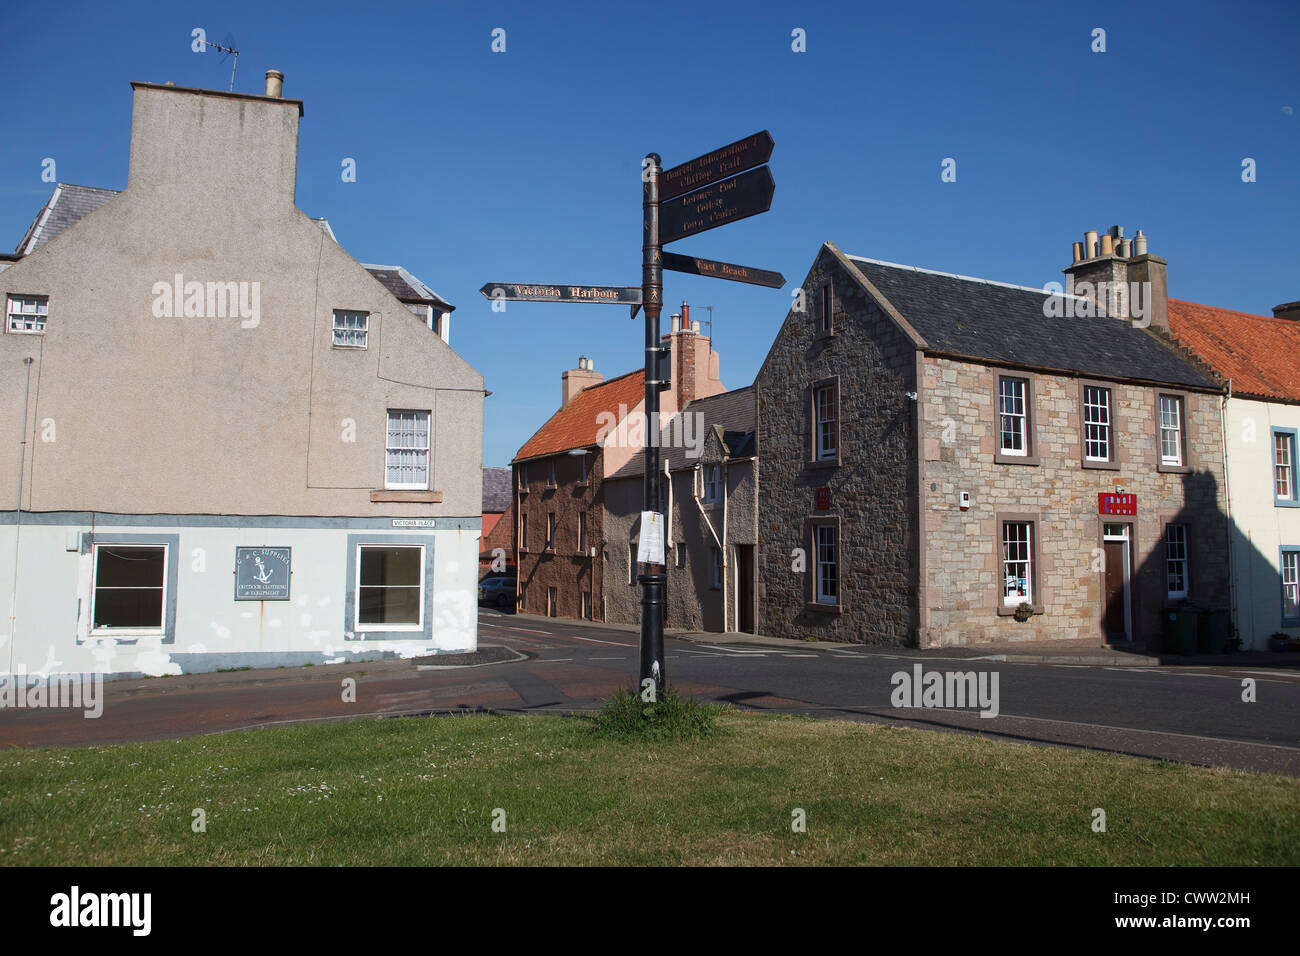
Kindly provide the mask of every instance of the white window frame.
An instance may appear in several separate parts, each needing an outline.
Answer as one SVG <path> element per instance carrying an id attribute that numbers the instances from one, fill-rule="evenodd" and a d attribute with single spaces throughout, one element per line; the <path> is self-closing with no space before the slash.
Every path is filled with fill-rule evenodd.
<path id="1" fill-rule="evenodd" d="M 48 317 L 48 296 L 25 294 L 11 294 L 7 296 L 6 321 L 6 331 L 18 334 L 44 334 Z M 31 328 L 15 327 L 15 320 L 21 325 L 32 324 Z"/>
<path id="2" fill-rule="evenodd" d="M 722 466 L 718 464 L 704 465 L 704 486 L 703 503 L 712 504 L 720 502 L 722 498 Z"/>
<path id="3" fill-rule="evenodd" d="M 1183 436 L 1185 411 L 1182 396 L 1163 393 L 1158 398 L 1159 448 L 1161 465 L 1168 467 L 1179 467 L 1185 464 L 1184 434 Z M 1172 455 L 1167 453 L 1169 435 L 1173 436 L 1176 454 Z M 1173 411 L 1172 417 L 1166 413 L 1167 407 Z"/>
<path id="4" fill-rule="evenodd" d="M 1017 607 L 1023 603 L 1034 604 L 1034 522 L 1019 520 L 1004 520 L 1002 524 L 1001 544 L 1002 606 Z M 1024 593 L 1009 594 L 1009 582 L 1014 578 L 1018 582 L 1024 580 Z M 1023 557 L 1018 550 L 1013 556 L 1009 550 L 1012 546 L 1023 549 Z M 1010 572 L 1023 566 L 1023 575 Z M 1013 536 L 1008 533 L 1014 528 L 1018 532 Z M 1023 528 L 1023 536 L 1018 533 Z M 1018 583 L 1015 591 L 1020 590 Z"/>
<path id="5" fill-rule="evenodd" d="M 1182 600 L 1188 597 L 1190 583 L 1190 557 L 1188 549 L 1188 525 L 1181 523 L 1168 523 L 1165 530 L 1166 592 L 1168 600 Z M 1181 579 L 1182 589 L 1176 589 L 1173 584 L 1176 578 Z"/>
<path id="6" fill-rule="evenodd" d="M 834 384 L 818 385 L 813 389 L 815 457 L 817 461 L 835 461 L 839 455 L 838 401 L 838 386 Z"/>
<path id="7" fill-rule="evenodd" d="M 1288 503 L 1296 501 L 1297 484 L 1296 473 L 1296 461 L 1297 443 L 1296 432 L 1279 429 L 1272 431 L 1273 439 L 1273 487 L 1275 500 Z"/>
<path id="8" fill-rule="evenodd" d="M 841 580 L 838 529 L 834 524 L 827 523 L 814 525 L 813 536 L 814 558 L 814 603 L 831 606 L 836 606 L 840 603 L 839 584 Z M 827 587 L 828 583 L 833 583 L 833 591 Z M 829 554 L 823 549 L 829 549 Z"/>
<path id="9" fill-rule="evenodd" d="M 377 542 L 357 543 L 355 580 L 353 625 L 357 632 L 394 631 L 405 631 L 416 632 L 423 631 L 425 607 L 428 596 L 425 591 L 427 553 L 423 544 L 414 544 L 408 545 L 396 542 L 381 543 Z M 402 624 L 387 622 L 371 624 L 361 624 L 360 619 L 362 604 L 362 586 L 361 582 L 363 554 L 364 550 L 389 550 L 397 548 L 418 548 L 420 552 L 420 565 L 418 579 L 418 588 L 420 592 L 418 622 L 414 624 Z M 408 586 L 385 586 L 389 587 L 410 587 Z"/>
<path id="10" fill-rule="evenodd" d="M 1085 460 L 1095 462 L 1111 462 L 1113 453 L 1112 432 L 1111 389 L 1103 386 L 1083 385 L 1083 406 L 1084 444 Z M 1095 453 L 1094 448 L 1101 453 Z"/>
<path id="11" fill-rule="evenodd" d="M 93 636 L 137 637 L 165 635 L 167 626 L 168 583 L 171 555 L 169 545 L 163 542 L 153 543 L 145 541 L 120 544 L 111 542 L 95 543 L 93 555 L 90 618 L 91 628 L 89 633 Z M 163 552 L 162 597 L 160 608 L 160 622 L 158 626 L 116 628 L 112 627 L 94 626 L 95 616 L 95 604 L 98 598 L 99 552 L 102 547 L 117 550 L 145 549 L 154 550 L 161 548 Z"/>
<path id="12" fill-rule="evenodd" d="M 431 414 L 430 410 L 410 409 L 388 409 L 386 419 L 385 444 L 385 490 L 429 490 L 431 475 Z M 390 458 L 393 453 L 412 452 L 423 452 L 425 482 L 399 482 L 392 479 L 392 470 L 394 466 Z M 415 423 L 424 420 L 424 447 L 416 445 L 406 446 L 392 444 L 394 416 L 405 416 L 413 414 Z"/>
<path id="13" fill-rule="evenodd" d="M 369 312 L 341 309 L 333 309 L 332 346 L 336 348 L 355 349 L 368 349 L 368 326 Z M 353 325 L 347 325 L 350 319 L 355 321 Z"/>
<path id="14" fill-rule="evenodd" d="M 1281 618 L 1282 626 L 1295 626 L 1295 622 L 1300 620 L 1300 549 L 1283 546 L 1280 553 L 1281 605 Z M 1288 599 L 1295 614 L 1287 615 Z"/>
<path id="15" fill-rule="evenodd" d="M 1030 388 L 1028 379 L 1009 376 L 1000 376 L 998 386 L 999 405 L 998 433 L 999 453 L 1004 456 L 1029 457 L 1029 402 Z M 1019 424 L 1018 432 L 1021 448 L 1008 447 L 1005 442 L 1006 436 L 1017 434 L 1016 430 L 1007 428 L 1008 421 Z M 1009 393 L 1003 387 L 1008 385 L 1012 387 Z M 1011 403 L 1008 411 L 1008 399 Z"/>

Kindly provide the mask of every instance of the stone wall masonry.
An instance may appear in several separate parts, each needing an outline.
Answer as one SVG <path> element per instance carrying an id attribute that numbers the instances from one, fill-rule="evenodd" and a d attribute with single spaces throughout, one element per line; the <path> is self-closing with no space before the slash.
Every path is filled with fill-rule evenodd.
<path id="1" fill-rule="evenodd" d="M 1078 378 L 1066 375 L 1032 375 L 1038 465 L 994 463 L 997 434 L 996 382 L 1000 373 L 1024 377 L 1030 374 L 926 356 L 922 384 L 923 485 L 928 577 L 922 646 L 1103 638 L 1103 576 L 1099 567 L 1102 522 L 1134 524 L 1133 629 L 1138 644 L 1158 642 L 1166 601 L 1163 535 L 1166 522 L 1175 520 L 1189 524 L 1192 555 L 1190 602 L 1209 608 L 1228 607 L 1227 540 L 1219 395 L 1185 392 L 1189 469 L 1181 473 L 1160 471 L 1156 422 L 1157 387 L 1105 382 L 1112 390 L 1120 468 L 1103 470 L 1082 467 Z M 1024 624 L 999 614 L 1001 541 L 998 513 L 1037 515 L 1038 599 L 1044 609 Z M 1137 495 L 1137 516 L 1099 516 L 1097 494 L 1118 489 Z M 970 492 L 970 510 L 960 511 L 959 493 Z"/>
<path id="2" fill-rule="evenodd" d="M 878 644 L 913 643 L 917 626 L 917 523 L 915 405 L 906 395 L 915 389 L 915 348 L 828 249 L 823 248 L 803 287 L 808 310 L 788 315 L 757 379 L 759 448 L 759 633 Z M 809 520 L 813 516 L 840 519 L 840 604 L 834 609 L 810 608 L 814 567 Z M 835 466 L 809 464 L 812 423 L 810 386 L 835 376 L 839 384 L 841 459 Z M 833 283 L 835 326 L 831 337 L 818 334 L 819 290 L 827 280 Z M 820 487 L 830 487 L 831 510 L 815 512 L 815 492 Z M 807 571 L 792 571 L 795 549 L 803 550 Z"/>

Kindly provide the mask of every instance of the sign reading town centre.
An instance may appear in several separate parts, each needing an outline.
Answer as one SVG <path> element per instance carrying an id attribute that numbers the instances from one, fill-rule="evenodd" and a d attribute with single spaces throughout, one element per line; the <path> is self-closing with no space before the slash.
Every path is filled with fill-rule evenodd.
<path id="1" fill-rule="evenodd" d="M 286 601 L 290 599 L 291 547 L 236 547 L 235 601 Z"/>

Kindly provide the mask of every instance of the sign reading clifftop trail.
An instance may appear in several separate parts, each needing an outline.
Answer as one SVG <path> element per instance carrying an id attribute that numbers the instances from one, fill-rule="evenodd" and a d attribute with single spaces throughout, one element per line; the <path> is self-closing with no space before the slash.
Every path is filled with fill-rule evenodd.
<path id="1" fill-rule="evenodd" d="M 661 203 L 756 166 L 767 163 L 773 150 L 774 143 L 769 132 L 765 130 L 724 147 L 662 172 L 659 179 L 660 193 L 659 198 Z"/>
<path id="2" fill-rule="evenodd" d="M 660 391 L 670 386 L 659 374 L 670 364 L 661 360 L 667 347 L 661 343 L 662 269 L 779 288 L 786 282 L 780 273 L 711 260 L 662 252 L 664 244 L 768 211 L 774 191 L 774 179 L 766 164 L 775 146 L 770 134 L 765 130 L 664 171 L 659 154 L 649 153 L 642 164 L 643 231 L 642 283 L 640 287 L 580 286 L 561 284 L 486 283 L 479 291 L 496 306 L 496 301 L 525 301 L 630 305 L 633 319 L 641 307 L 645 309 L 644 410 L 651 435 L 660 433 Z M 637 576 L 643 590 L 640 641 L 640 697 L 649 704 L 659 700 L 665 688 L 663 629 L 667 579 L 662 548 L 645 547 L 652 531 L 663 526 L 665 507 L 658 442 L 649 442 L 645 448 L 641 549 L 638 554 L 645 571 Z"/>

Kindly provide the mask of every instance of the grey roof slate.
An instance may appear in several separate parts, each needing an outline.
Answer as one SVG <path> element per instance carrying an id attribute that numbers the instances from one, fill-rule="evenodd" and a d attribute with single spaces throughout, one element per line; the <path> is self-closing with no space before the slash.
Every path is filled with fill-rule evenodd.
<path id="1" fill-rule="evenodd" d="M 362 263 L 363 267 L 401 301 L 411 303 L 425 303 L 434 304 L 451 311 L 453 307 L 423 282 L 401 266 Z"/>
<path id="2" fill-rule="evenodd" d="M 1048 317 L 1043 304 L 1052 294 L 1043 291 L 850 256 L 849 261 L 873 284 L 936 352 L 1000 363 L 1080 373 L 1097 377 L 1147 381 L 1218 390 L 1220 386 L 1148 332 L 1126 321 L 1106 316 L 1077 316 Z"/>
<path id="3" fill-rule="evenodd" d="M 723 431 L 723 440 L 732 459 L 751 457 L 755 454 L 755 413 L 753 385 L 691 401 L 681 412 L 673 416 L 661 431 L 660 450 L 661 469 L 665 460 L 673 471 L 694 467 L 697 458 L 692 455 L 702 448 L 710 430 L 717 426 Z M 643 476 L 645 455 L 643 450 L 633 455 L 627 463 L 610 477 L 617 479 Z M 703 416 L 698 428 L 693 417 L 689 431 L 682 428 L 682 415 Z M 694 451 L 685 444 L 685 438 L 695 445 Z"/>
<path id="4" fill-rule="evenodd" d="M 512 499 L 511 478 L 512 470 L 507 467 L 486 467 L 482 469 L 483 473 L 482 512 L 487 513 L 504 513 L 509 507 Z"/>
<path id="5" fill-rule="evenodd" d="M 62 183 L 58 183 L 50 199 L 38 214 L 15 251 L 25 255 L 55 238 L 68 228 L 118 195 L 119 191 Z"/>

